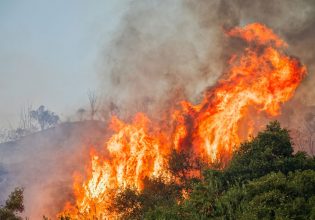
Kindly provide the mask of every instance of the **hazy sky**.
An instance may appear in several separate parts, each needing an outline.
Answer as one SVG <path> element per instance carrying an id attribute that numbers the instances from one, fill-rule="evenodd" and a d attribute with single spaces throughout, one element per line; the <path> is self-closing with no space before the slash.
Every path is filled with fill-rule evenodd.
<path id="1" fill-rule="evenodd" d="M 75 112 L 78 108 L 87 103 L 87 91 L 98 87 L 97 79 L 97 66 L 100 59 L 98 59 L 104 50 L 127 7 L 127 0 L 101 0 L 97 1 L 61 0 L 48 1 L 44 0 L 1 0 L 0 5 L 0 98 L 1 102 L 0 115 L 0 128 L 7 127 L 11 124 L 16 126 L 21 107 L 29 103 L 36 107 L 42 104 L 65 118 L 69 114 Z"/>

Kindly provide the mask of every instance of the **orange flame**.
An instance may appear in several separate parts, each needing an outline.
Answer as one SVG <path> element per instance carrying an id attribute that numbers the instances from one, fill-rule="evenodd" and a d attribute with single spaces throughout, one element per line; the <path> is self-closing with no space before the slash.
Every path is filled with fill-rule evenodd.
<path id="1" fill-rule="evenodd" d="M 288 100 L 293 96 L 294 92 L 306 73 L 306 68 L 296 59 L 288 56 L 282 51 L 287 44 L 263 24 L 255 23 L 242 27 L 237 27 L 227 32 L 228 36 L 238 38 L 246 42 L 247 46 L 241 55 L 233 55 L 229 62 L 230 66 L 229 70 L 215 87 L 205 92 L 204 97 L 200 104 L 193 105 L 186 101 L 181 102 L 181 108 L 174 110 L 167 122 L 171 121 L 173 129 L 160 129 L 143 114 L 138 112 L 131 124 L 122 122 L 116 117 L 112 118 L 111 127 L 116 133 L 108 139 L 104 147 L 108 153 L 108 157 L 102 157 L 100 153 L 92 153 L 90 168 L 87 173 L 87 177 L 84 182 L 76 181 L 74 187 L 76 199 L 75 206 L 67 205 L 65 213 L 69 213 L 74 219 L 89 219 L 100 216 L 114 218 L 114 213 L 110 213 L 106 210 L 113 197 L 119 190 L 131 187 L 141 191 L 143 187 L 143 181 L 145 177 L 162 176 L 172 178 L 167 170 L 167 156 L 172 148 L 179 149 L 190 147 L 196 155 L 210 163 L 221 162 L 224 166 L 228 161 L 232 153 L 241 141 L 239 126 L 240 121 L 245 117 L 250 106 L 255 108 L 258 113 L 263 111 L 272 116 L 280 114 L 280 105 Z M 246 137 L 252 134 L 254 125 L 250 124 Z"/>

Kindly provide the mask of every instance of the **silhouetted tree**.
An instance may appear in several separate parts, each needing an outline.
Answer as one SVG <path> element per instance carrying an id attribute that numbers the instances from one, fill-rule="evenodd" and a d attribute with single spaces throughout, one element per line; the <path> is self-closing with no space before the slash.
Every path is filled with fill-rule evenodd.
<path id="1" fill-rule="evenodd" d="M 41 130 L 43 130 L 47 128 L 55 126 L 59 121 L 60 120 L 58 115 L 55 114 L 55 113 L 45 109 L 46 108 L 42 105 L 36 110 L 31 111 L 31 116 L 34 120 L 38 121 L 37 122 L 40 126 Z"/>
<path id="2" fill-rule="evenodd" d="M 89 102 L 90 106 L 90 119 L 93 120 L 94 120 L 95 115 L 97 112 L 97 103 L 98 105 L 97 100 L 98 100 L 95 91 L 93 91 L 89 90 L 87 95 L 88 95 Z"/>
<path id="3" fill-rule="evenodd" d="M 77 111 L 77 114 L 79 118 L 79 121 L 82 121 L 86 112 L 87 111 L 83 108 L 79 108 Z"/>

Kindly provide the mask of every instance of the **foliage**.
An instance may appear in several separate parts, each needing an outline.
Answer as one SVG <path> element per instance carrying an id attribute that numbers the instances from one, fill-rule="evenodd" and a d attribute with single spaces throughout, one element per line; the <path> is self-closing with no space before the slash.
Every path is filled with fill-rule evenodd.
<path id="1" fill-rule="evenodd" d="M 180 191 L 177 184 L 173 182 L 168 182 L 160 178 L 152 179 L 147 178 L 144 182 L 144 189 L 140 192 L 129 188 L 117 194 L 114 200 L 109 209 L 109 211 L 117 213 L 121 219 L 143 219 L 147 213 L 151 210 L 156 206 L 164 206 L 162 207 L 172 206 L 180 197 Z"/>
<path id="2" fill-rule="evenodd" d="M 212 214 L 215 216 L 230 219 L 315 219 L 315 170 L 306 170 L 302 171 L 290 172 L 287 176 L 280 172 L 276 173 L 272 173 L 252 181 L 242 186 L 233 186 L 216 201 L 217 210 Z"/>
<path id="3" fill-rule="evenodd" d="M 5 203 L 5 205 L 0 207 L 0 219 L 11 220 L 20 220 L 23 219 L 16 214 L 24 211 L 23 196 L 23 189 L 21 188 L 16 188 L 9 196 Z"/>
<path id="4" fill-rule="evenodd" d="M 282 171 L 286 173 L 288 172 L 288 167 L 287 167 L 294 156 L 292 155 L 293 151 L 291 140 L 289 134 L 287 130 L 281 128 L 279 122 L 276 121 L 271 123 L 267 126 L 266 130 L 258 133 L 257 137 L 250 141 L 251 142 L 246 142 L 241 145 L 238 151 L 235 152 L 232 159 L 229 167 L 225 170 L 223 174 L 226 181 L 235 182 L 241 182 L 252 179 L 260 177 L 269 173 L 273 171 Z"/>
<path id="5" fill-rule="evenodd" d="M 59 121 L 59 116 L 55 114 L 55 113 L 45 109 L 46 108 L 42 105 L 36 110 L 31 111 L 31 116 L 34 120 L 38 121 L 37 122 L 40 126 L 41 130 L 43 130 L 47 128 L 55 126 Z"/>

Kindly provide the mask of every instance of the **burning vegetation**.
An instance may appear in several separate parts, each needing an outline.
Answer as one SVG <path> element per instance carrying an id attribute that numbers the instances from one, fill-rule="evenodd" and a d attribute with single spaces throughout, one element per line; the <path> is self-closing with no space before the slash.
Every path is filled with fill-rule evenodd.
<path id="1" fill-rule="evenodd" d="M 254 23 L 241 27 L 237 27 L 226 31 L 227 37 L 235 39 L 245 45 L 242 51 L 232 55 L 226 72 L 222 76 L 216 85 L 203 93 L 203 97 L 199 104 L 193 104 L 187 101 L 176 103 L 171 108 L 167 109 L 159 121 L 151 120 L 143 113 L 137 113 L 134 117 L 132 122 L 125 122 L 113 116 L 109 127 L 114 133 L 104 142 L 103 151 L 97 151 L 92 147 L 90 161 L 85 175 L 75 174 L 74 189 L 75 201 L 67 203 L 61 215 L 68 216 L 72 219 L 86 219 L 103 218 L 114 219 L 120 216 L 113 207 L 114 201 L 121 193 L 129 189 L 135 194 L 143 192 L 149 179 L 161 180 L 161 183 L 181 182 L 182 178 L 177 177 L 169 166 L 169 158 L 175 153 L 187 155 L 189 161 L 195 161 L 195 166 L 186 174 L 191 178 L 200 176 L 200 168 L 205 165 L 221 169 L 227 167 L 235 150 L 240 146 L 240 142 L 246 139 L 259 129 L 258 125 L 250 118 L 251 114 L 266 114 L 274 117 L 280 113 L 281 104 L 290 99 L 306 73 L 306 68 L 295 58 L 288 56 L 285 52 L 287 44 L 268 28 L 262 24 Z M 189 198 L 189 189 L 184 187 L 180 189 L 182 198 Z M 183 201 L 179 199 L 176 203 L 180 204 Z M 201 161 L 198 167 L 196 161 Z"/>

